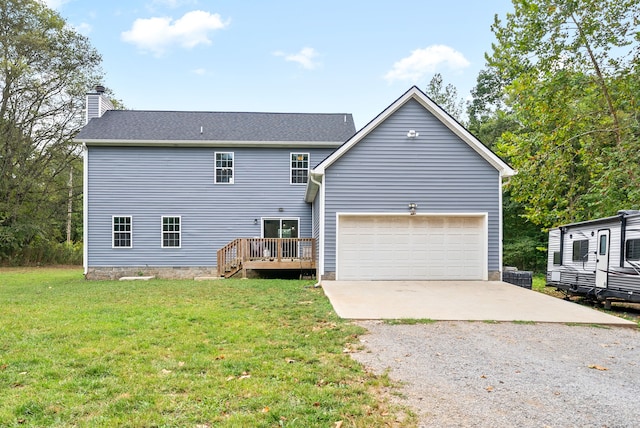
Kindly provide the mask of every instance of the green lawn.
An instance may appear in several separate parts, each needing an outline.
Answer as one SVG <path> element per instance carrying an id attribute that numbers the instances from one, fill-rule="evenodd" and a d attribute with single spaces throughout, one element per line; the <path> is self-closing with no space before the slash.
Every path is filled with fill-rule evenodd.
<path id="1" fill-rule="evenodd" d="M 60 269 L 0 270 L 0 426 L 146 427 L 151 426 L 192 427 L 335 427 L 366 427 L 416 424 L 414 418 L 387 403 L 382 394 L 392 386 L 387 378 L 370 375 L 348 355 L 363 330 L 338 318 L 321 291 L 309 281 L 260 280 L 178 281 L 159 280 L 123 282 L 85 281 L 79 270 Z"/>

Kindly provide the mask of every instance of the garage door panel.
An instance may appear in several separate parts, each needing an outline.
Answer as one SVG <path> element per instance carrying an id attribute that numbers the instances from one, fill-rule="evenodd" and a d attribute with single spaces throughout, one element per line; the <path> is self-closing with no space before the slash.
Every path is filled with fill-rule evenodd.
<path id="1" fill-rule="evenodd" d="M 340 216 L 338 228 L 338 279 L 378 279 L 382 280 L 417 279 L 483 279 L 486 264 L 485 223 L 483 217 L 393 216 Z"/>

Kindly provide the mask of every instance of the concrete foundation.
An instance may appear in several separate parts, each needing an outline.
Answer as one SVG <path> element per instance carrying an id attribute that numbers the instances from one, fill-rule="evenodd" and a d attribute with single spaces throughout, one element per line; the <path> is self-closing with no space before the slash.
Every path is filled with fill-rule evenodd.
<path id="1" fill-rule="evenodd" d="M 153 267 L 141 266 L 139 267 L 89 267 L 85 278 L 89 280 L 117 280 L 123 277 L 143 277 L 152 276 L 162 279 L 193 279 L 197 277 L 217 277 L 217 267 Z"/>

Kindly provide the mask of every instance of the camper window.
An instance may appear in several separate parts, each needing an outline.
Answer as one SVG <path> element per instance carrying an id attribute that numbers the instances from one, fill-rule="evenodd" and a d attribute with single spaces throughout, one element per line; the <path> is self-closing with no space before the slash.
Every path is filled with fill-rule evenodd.
<path id="1" fill-rule="evenodd" d="M 573 242 L 573 248 L 572 261 L 577 262 L 581 262 L 587 259 L 589 243 L 588 240 L 578 240 Z"/>
<path id="2" fill-rule="evenodd" d="M 626 241 L 626 260 L 639 261 L 640 259 L 640 239 L 630 239 Z"/>

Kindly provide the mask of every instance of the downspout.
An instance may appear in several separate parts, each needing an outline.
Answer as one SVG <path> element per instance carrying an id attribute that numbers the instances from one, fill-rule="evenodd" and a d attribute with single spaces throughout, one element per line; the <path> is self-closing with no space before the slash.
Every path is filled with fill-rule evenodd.
<path id="1" fill-rule="evenodd" d="M 310 180 L 315 184 L 318 185 L 319 189 L 322 185 L 322 183 L 315 180 L 312 173 L 310 173 L 309 176 Z"/>
<path id="2" fill-rule="evenodd" d="M 88 168 L 89 164 L 88 155 L 88 148 L 85 142 L 83 145 L 83 211 L 83 267 L 85 278 L 88 272 L 88 214 L 89 216 L 88 207 Z"/>
<path id="3" fill-rule="evenodd" d="M 320 206 L 318 210 L 319 214 L 318 225 L 319 225 L 318 248 L 318 262 L 317 271 L 318 281 L 313 287 L 321 287 L 321 280 L 323 269 L 323 263 L 320 261 L 323 260 L 323 248 L 324 220 L 322 198 L 322 194 L 320 193 L 322 189 L 322 183 L 314 179 L 313 173 L 309 172 L 308 176 L 312 183 L 318 186 L 318 193 L 317 197 L 319 202 L 320 202 Z"/>

